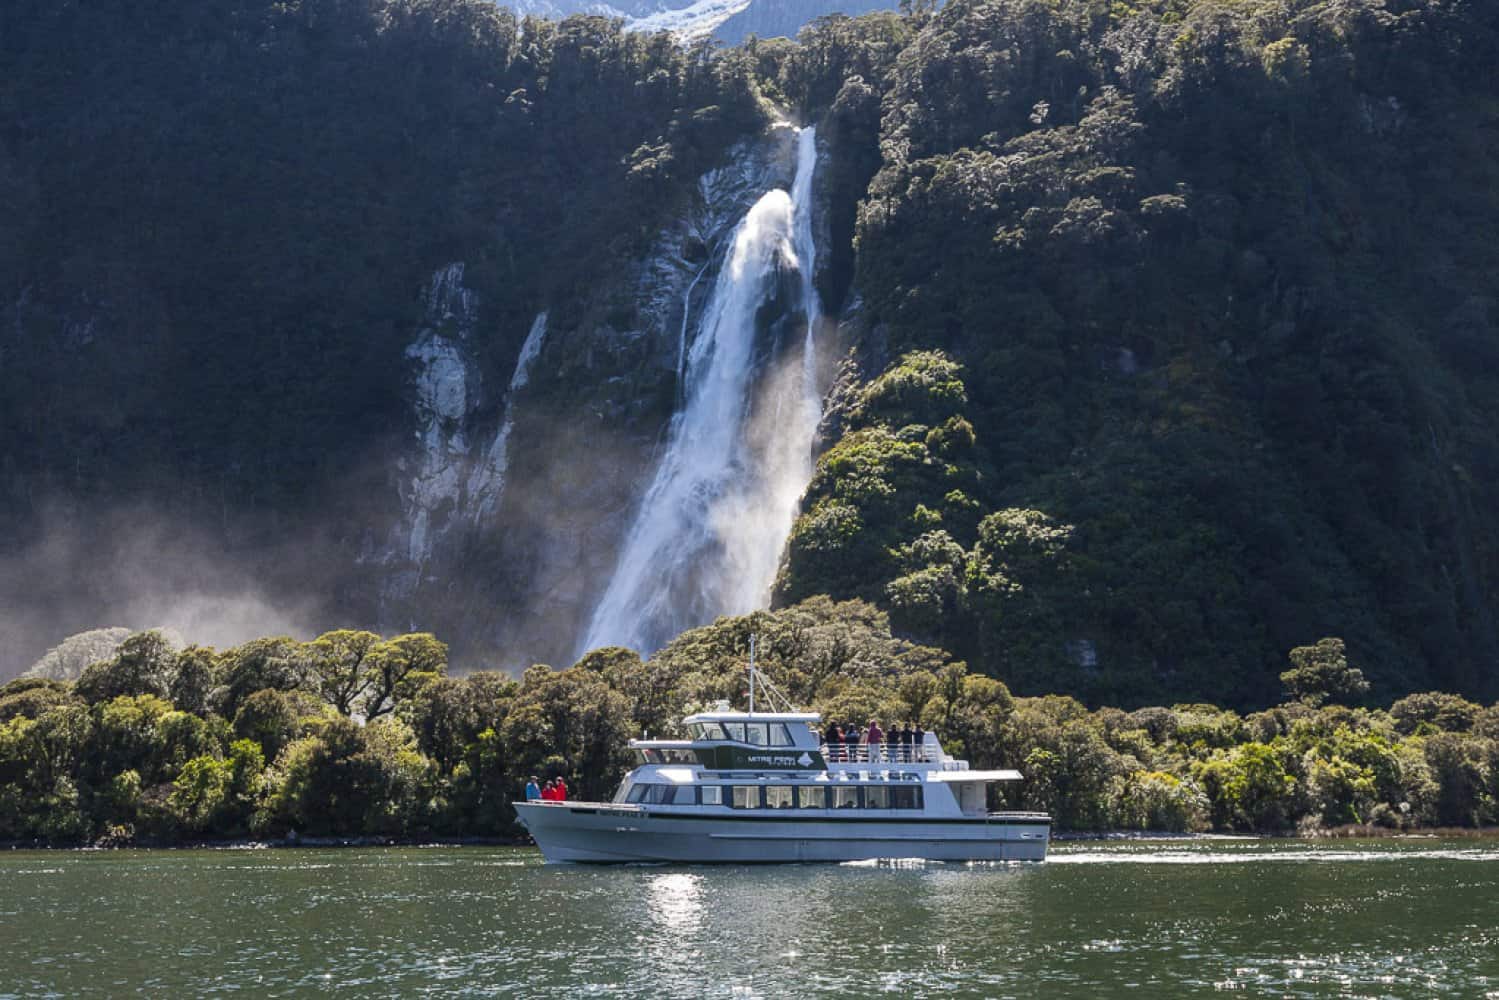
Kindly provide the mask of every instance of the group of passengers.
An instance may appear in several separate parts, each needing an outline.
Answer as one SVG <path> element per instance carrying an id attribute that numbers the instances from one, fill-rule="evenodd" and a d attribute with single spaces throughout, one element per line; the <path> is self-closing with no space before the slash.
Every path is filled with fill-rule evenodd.
<path id="1" fill-rule="evenodd" d="M 830 722 L 823 732 L 823 739 L 830 760 L 837 762 L 850 762 L 859 761 L 907 763 L 922 759 L 922 746 L 925 740 L 925 731 L 918 725 L 906 722 L 887 731 L 881 728 L 877 719 L 870 719 L 866 729 L 852 723 L 845 726 Z"/>
<path id="2" fill-rule="evenodd" d="M 532 776 L 525 787 L 525 800 L 530 801 L 536 800 L 561 802 L 566 801 L 568 788 L 564 780 L 560 777 L 547 780 L 544 786 L 538 784 L 537 776 Z"/>

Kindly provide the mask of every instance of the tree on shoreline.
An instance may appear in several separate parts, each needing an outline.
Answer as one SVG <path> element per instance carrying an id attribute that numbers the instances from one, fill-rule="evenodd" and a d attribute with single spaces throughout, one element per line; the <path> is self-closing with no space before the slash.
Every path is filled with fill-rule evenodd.
<path id="1" fill-rule="evenodd" d="M 1279 676 L 1290 696 L 1314 707 L 1330 702 L 1345 704 L 1356 702 L 1369 692 L 1370 686 L 1359 669 L 1348 665 L 1343 639 L 1331 637 L 1317 641 L 1316 645 L 1293 648 L 1288 655 L 1293 667 Z"/>
<path id="2" fill-rule="evenodd" d="M 1001 681 L 975 674 L 943 652 L 894 637 L 887 617 L 869 604 L 815 599 L 785 608 L 724 619 L 683 634 L 647 662 L 625 650 L 594 651 L 567 669 L 534 666 L 519 680 L 487 671 L 448 677 L 441 641 L 425 633 L 389 638 L 332 633 L 310 643 L 272 637 L 220 652 L 190 645 L 167 661 L 151 633 L 133 636 L 83 684 L 24 677 L 0 688 L 0 840 L 57 844 L 151 842 L 284 835 L 423 837 L 518 835 L 509 804 L 531 773 L 564 776 L 580 798 L 607 798 L 630 763 L 626 740 L 647 730 L 661 736 L 694 707 L 723 697 L 743 706 L 748 637 L 759 636 L 759 666 L 796 700 L 837 720 L 871 715 L 920 723 L 977 766 L 1019 766 L 1028 780 L 1004 791 L 1010 805 L 1051 810 L 1058 829 L 1156 829 L 1272 832 L 1356 823 L 1391 829 L 1499 824 L 1499 705 L 1487 707 L 1436 692 L 1405 697 L 1386 710 L 1322 703 L 1321 695 L 1355 696 L 1361 688 L 1336 639 L 1296 649 L 1294 700 L 1246 715 L 1203 704 L 1091 710 L 1069 696 L 1015 697 Z M 350 664 L 367 671 L 366 700 L 347 696 Z M 363 651 L 332 664 L 312 661 L 353 644 Z M 387 654 L 398 662 L 365 667 Z"/>

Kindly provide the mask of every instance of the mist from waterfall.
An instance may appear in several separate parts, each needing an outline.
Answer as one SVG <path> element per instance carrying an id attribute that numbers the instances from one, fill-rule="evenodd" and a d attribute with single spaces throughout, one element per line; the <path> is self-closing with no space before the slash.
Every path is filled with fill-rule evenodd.
<path id="1" fill-rule="evenodd" d="M 686 359 L 686 403 L 673 419 L 666 447 L 619 556 L 613 576 L 594 613 L 580 652 L 606 645 L 624 645 L 649 654 L 681 631 L 725 614 L 742 614 L 767 605 L 782 550 L 812 470 L 812 444 L 822 412 L 815 339 L 822 316 L 813 284 L 812 186 L 816 167 L 815 128 L 798 131 L 797 166 L 791 193 L 776 188 L 759 199 L 738 226 Z M 762 315 L 792 286 L 800 309 L 787 318 L 806 329 L 798 344 L 763 336 Z"/>

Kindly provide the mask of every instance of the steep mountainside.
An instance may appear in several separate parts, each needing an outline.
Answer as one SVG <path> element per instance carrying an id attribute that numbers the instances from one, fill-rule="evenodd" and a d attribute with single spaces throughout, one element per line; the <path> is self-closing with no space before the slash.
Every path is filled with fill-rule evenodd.
<path id="1" fill-rule="evenodd" d="M 700 178 L 766 118 L 746 61 L 694 57 L 665 37 L 625 33 L 601 17 L 534 23 L 522 39 L 510 14 L 476 2 L 275 3 L 227 0 L 138 10 L 125 3 L 7 11 L 0 44 L 10 80 L 0 93 L 0 193 L 7 222 L 0 244 L 0 608 L 7 672 L 19 669 L 63 635 L 96 624 L 179 624 L 201 594 L 245 618 L 238 631 L 303 630 L 325 620 L 429 620 L 505 565 L 490 563 L 429 588 L 421 608 L 400 603 L 413 566 L 386 557 L 399 544 L 420 563 L 427 546 L 399 523 L 430 498 L 423 536 L 450 517 L 440 483 L 458 468 L 443 457 L 470 437 L 489 454 L 529 331 L 550 303 L 555 365 L 533 376 L 552 391 L 569 423 L 555 430 L 604 449 L 607 432 L 649 445 L 672 406 L 673 387 L 630 333 L 634 287 L 619 265 L 646 256 L 663 221 L 688 210 Z M 564 329 L 591 323 L 598 341 L 569 344 Z M 459 640 L 475 656 L 494 649 Z"/>
<path id="2" fill-rule="evenodd" d="M 944 648 L 1026 693 L 1057 689 L 1124 704 L 1199 697 L 1250 705 L 1273 695 L 1287 649 L 1338 634 L 1382 695 L 1436 686 L 1492 697 L 1499 679 L 1495 278 L 1499 271 L 1499 11 L 1456 0 L 1118 3 L 968 0 L 814 22 L 799 35 L 715 51 L 590 16 L 525 23 L 483 0 L 215 0 L 198 4 L 41 6 L 0 14 L 0 209 L 0 560 L 0 673 L 14 673 L 70 632 L 101 625 L 147 626 L 242 618 L 245 635 L 347 624 L 442 630 L 461 666 L 572 659 L 688 410 L 711 297 L 760 201 L 796 182 L 791 120 L 816 127 L 818 162 L 809 233 L 766 235 L 765 279 L 742 311 L 736 418 L 763 438 L 776 410 L 767 388 L 810 326 L 834 360 L 813 474 L 782 563 L 774 600 L 863 597 L 888 610 L 897 632 Z M 766 476 L 760 439 L 725 464 L 737 481 Z M 708 496 L 697 506 L 721 541 L 726 517 Z M 827 327 L 803 318 L 811 281 Z"/>
<path id="3" fill-rule="evenodd" d="M 847 396 L 843 437 L 824 458 L 793 541 L 783 595 L 869 596 L 891 607 L 897 626 L 936 641 L 1031 692 L 1057 686 L 1109 699 L 1207 696 L 1252 702 L 1270 695 L 1287 647 L 1342 634 L 1376 684 L 1495 692 L 1498 578 L 1495 291 L 1499 227 L 1499 65 L 1493 5 L 1433 3 L 1164 4 L 1147 8 L 963 0 L 929 18 L 888 69 L 843 82 L 831 114 L 880 162 L 858 214 L 858 288 L 864 296 L 863 374 L 876 380 Z"/>

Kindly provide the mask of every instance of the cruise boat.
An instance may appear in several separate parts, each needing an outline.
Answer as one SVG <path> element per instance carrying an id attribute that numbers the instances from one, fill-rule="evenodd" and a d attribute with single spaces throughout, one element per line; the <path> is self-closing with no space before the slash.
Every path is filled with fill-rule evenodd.
<path id="1" fill-rule="evenodd" d="M 975 770 L 946 754 L 933 732 L 914 744 L 823 744 L 818 713 L 754 710 L 756 671 L 751 666 L 750 711 L 731 711 L 726 703 L 683 719 L 688 739 L 629 741 L 639 765 L 629 772 L 611 802 L 529 801 L 514 806 L 547 862 L 669 862 L 698 863 L 831 862 L 892 858 L 955 861 L 1041 861 L 1047 856 L 1051 818 L 1045 813 L 988 811 L 987 786 L 1021 779 L 1015 770 Z"/>

